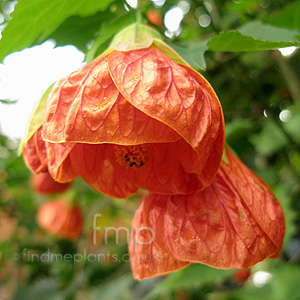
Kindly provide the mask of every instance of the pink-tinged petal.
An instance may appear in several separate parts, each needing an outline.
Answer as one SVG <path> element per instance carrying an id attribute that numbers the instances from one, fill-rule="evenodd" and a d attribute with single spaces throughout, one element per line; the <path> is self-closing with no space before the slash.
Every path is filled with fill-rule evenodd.
<path id="1" fill-rule="evenodd" d="M 156 233 L 156 241 L 161 248 L 178 260 L 202 263 L 213 267 L 225 269 L 232 268 L 248 268 L 265 259 L 278 254 L 281 248 L 285 229 L 283 213 L 278 201 L 267 185 L 238 160 L 233 154 L 229 152 L 228 157 L 229 165 L 222 161 L 220 169 L 212 185 L 204 190 L 187 195 L 167 196 L 156 194 L 149 194 L 144 201 L 144 220 L 147 226 L 153 229 Z M 236 166 L 243 172 L 237 172 Z"/>
<path id="2" fill-rule="evenodd" d="M 150 117 L 134 107 L 126 101 L 114 84 L 108 70 L 107 57 L 103 57 L 70 74 L 67 78 L 60 80 L 54 87 L 49 96 L 43 138 L 48 141 L 54 143 L 69 142 L 81 142 L 93 144 L 100 143 L 135 144 L 154 142 L 165 142 L 178 140 L 180 136 L 168 126 Z"/>
<path id="3" fill-rule="evenodd" d="M 25 146 L 23 152 L 23 156 L 25 163 L 30 170 L 35 173 L 45 172 L 48 170 L 47 161 L 46 145 L 41 136 L 42 128 L 42 127 L 37 130 L 29 140 Z"/>
<path id="4" fill-rule="evenodd" d="M 132 224 L 132 229 L 130 237 L 129 250 L 129 256 L 134 278 L 138 280 L 142 280 L 156 276 L 164 275 L 174 271 L 179 270 L 189 265 L 189 262 L 185 262 L 177 260 L 173 257 L 168 254 L 159 247 L 155 242 L 155 232 L 149 231 L 145 225 L 143 218 L 143 202 L 136 212 Z"/>
<path id="5" fill-rule="evenodd" d="M 180 149 L 185 151 L 186 147 L 182 146 L 182 141 L 158 144 L 145 144 L 142 146 L 130 146 L 133 147 L 143 147 L 143 151 L 147 158 L 143 165 L 138 168 L 130 167 L 127 165 L 122 165 L 120 161 L 122 151 L 128 149 L 128 147 L 118 145 L 104 144 L 95 145 L 89 144 L 77 144 L 70 153 L 72 165 L 77 174 L 81 176 L 85 181 L 98 191 L 116 198 L 125 198 L 130 196 L 136 192 L 139 188 L 165 194 L 184 194 L 204 188 L 196 173 L 187 173 L 178 158 L 179 152 L 179 148 L 178 144 L 181 144 Z M 187 152 L 182 152 L 182 155 L 187 155 Z"/>
<path id="6" fill-rule="evenodd" d="M 55 181 L 62 183 L 73 181 L 78 175 L 78 174 L 73 167 L 69 154 L 76 144 L 68 143 L 57 144 L 46 142 L 47 151 L 48 163 L 49 172 Z"/>
<path id="7" fill-rule="evenodd" d="M 209 185 L 212 181 L 216 173 L 221 160 L 224 143 L 224 123 L 222 111 L 219 101 L 214 91 L 208 82 L 198 73 L 189 67 L 177 64 L 156 48 L 152 46 L 149 48 L 126 52 L 115 52 L 109 55 L 109 60 L 108 62 L 111 75 L 117 87 L 125 98 L 134 106 L 146 114 L 164 123 L 172 128 L 177 132 L 193 147 L 197 154 L 201 171 L 207 168 L 209 171 L 206 175 L 201 177 L 204 185 Z M 213 156 L 213 160 L 209 159 Z"/>

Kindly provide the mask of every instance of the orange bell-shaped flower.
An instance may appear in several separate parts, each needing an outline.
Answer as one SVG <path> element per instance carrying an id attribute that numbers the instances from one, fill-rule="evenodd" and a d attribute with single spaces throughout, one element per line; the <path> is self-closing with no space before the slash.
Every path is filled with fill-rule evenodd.
<path id="1" fill-rule="evenodd" d="M 68 189 L 70 185 L 69 183 L 61 183 L 54 181 L 52 177 L 49 173 L 48 171 L 46 172 L 41 172 L 37 174 L 33 174 L 31 177 L 31 183 L 33 188 L 37 193 L 44 194 L 61 193 Z"/>
<path id="2" fill-rule="evenodd" d="M 60 238 L 68 239 L 72 241 L 77 239 L 81 233 L 83 226 L 83 218 L 81 210 L 77 204 L 73 205 L 69 203 L 64 199 L 55 199 L 57 200 L 52 200 L 45 203 L 40 207 L 37 216 L 37 223 L 46 231 L 51 234 Z"/>
<path id="3" fill-rule="evenodd" d="M 139 280 L 171 272 L 184 267 L 193 262 L 205 264 L 219 269 L 248 268 L 269 257 L 277 257 L 282 247 L 285 230 L 285 225 L 283 212 L 277 199 L 266 183 L 250 170 L 227 148 L 225 152 L 228 162 L 222 161 L 218 173 L 211 186 L 202 191 L 197 191 L 187 195 L 163 195 L 150 193 L 145 199 L 141 207 L 137 212 L 132 224 L 132 231 L 129 251 L 134 277 Z M 140 228 L 146 228 L 138 237 L 135 233 Z"/>
<path id="4" fill-rule="evenodd" d="M 124 51 L 119 50 L 125 39 L 117 38 L 116 45 L 89 64 L 56 83 L 49 95 L 42 136 L 46 143 L 49 170 L 54 179 L 61 182 L 70 181 L 79 175 L 89 184 L 97 190 L 112 197 L 120 198 L 129 197 L 140 188 L 163 194 L 186 194 L 196 190 L 201 190 L 212 183 L 220 163 L 224 144 L 224 123 L 221 105 L 213 89 L 203 76 L 185 64 L 183 60 L 163 43 L 153 39 L 146 46 L 138 47 L 135 44 Z M 152 30 L 145 26 L 140 30 L 147 32 Z M 68 164 L 72 170 L 65 168 L 62 164 Z M 182 63 L 174 62 L 174 56 Z"/>

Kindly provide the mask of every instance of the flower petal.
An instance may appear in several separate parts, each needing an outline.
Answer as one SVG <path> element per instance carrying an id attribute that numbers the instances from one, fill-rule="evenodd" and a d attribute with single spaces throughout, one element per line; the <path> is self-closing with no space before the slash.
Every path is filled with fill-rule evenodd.
<path id="1" fill-rule="evenodd" d="M 247 205 L 252 214 L 256 219 L 256 221 L 277 247 L 277 255 L 280 252 L 285 232 L 285 226 L 284 215 L 276 197 L 268 185 L 250 169 L 245 166 L 229 148 L 225 147 L 226 155 L 229 164 L 222 163 L 223 175 L 227 174 L 228 177 L 231 183 L 236 189 Z"/>
<path id="2" fill-rule="evenodd" d="M 168 126 L 152 118 L 138 110 L 126 101 L 114 84 L 108 72 L 107 56 L 100 58 L 78 70 L 72 73 L 66 78 L 59 81 L 54 87 L 49 97 L 48 104 L 44 126 L 44 139 L 52 143 L 71 142 L 100 143 L 137 144 L 153 142 L 165 142 L 178 140 L 180 136 Z"/>
<path id="3" fill-rule="evenodd" d="M 25 163 L 30 170 L 35 173 L 45 172 L 48 170 L 47 161 L 46 145 L 41 136 L 42 128 L 41 126 L 32 136 L 28 141 L 24 148 L 23 152 L 23 156 Z"/>
<path id="4" fill-rule="evenodd" d="M 278 201 L 267 185 L 238 160 L 234 155 L 227 150 L 229 165 L 222 161 L 220 169 L 212 185 L 203 191 L 199 191 L 189 195 L 167 196 L 156 194 L 150 194 L 144 201 L 144 218 L 146 225 L 152 228 L 156 233 L 156 241 L 160 247 L 178 260 L 203 263 L 213 267 L 225 269 L 232 268 L 247 268 L 267 258 L 278 254 L 281 248 L 285 229 L 283 212 Z"/>
<path id="5" fill-rule="evenodd" d="M 49 172 L 55 181 L 62 183 L 73 181 L 78 175 L 78 174 L 74 169 L 72 165 L 71 160 L 69 155 L 71 150 L 74 148 L 75 144 L 69 143 L 56 144 L 52 143 L 46 142 L 47 152 L 48 164 Z"/>
<path id="6" fill-rule="evenodd" d="M 177 260 L 173 257 L 168 254 L 164 251 L 154 242 L 155 238 L 154 233 L 148 230 L 144 223 L 143 218 L 143 202 L 136 212 L 132 224 L 132 229 L 130 237 L 129 250 L 129 256 L 134 278 L 138 280 L 141 280 L 153 277 L 155 276 L 164 275 L 174 271 L 179 270 L 189 265 L 191 263 Z"/>
<path id="7" fill-rule="evenodd" d="M 134 106 L 146 114 L 166 124 L 172 128 L 177 132 L 194 148 L 197 153 L 201 168 L 201 171 L 207 168 L 211 171 L 203 177 L 204 185 L 209 185 L 212 181 L 215 175 L 222 156 L 224 141 L 224 124 L 222 110 L 218 99 L 214 91 L 208 82 L 198 73 L 189 67 L 177 64 L 156 48 L 152 46 L 150 48 L 126 52 L 114 52 L 110 54 L 108 63 L 112 77 L 117 87 L 125 98 Z M 213 153 L 214 160 L 212 162 L 209 158 Z"/>
<path id="8" fill-rule="evenodd" d="M 132 168 L 118 163 L 115 150 L 122 146 L 107 144 L 91 145 L 93 144 L 77 144 L 70 153 L 72 165 L 77 174 L 81 176 L 85 181 L 98 191 L 116 198 L 125 198 L 130 196 L 136 192 L 139 188 L 165 194 L 183 194 L 190 193 L 195 190 L 199 190 L 203 188 L 197 174 L 193 173 L 187 173 L 178 158 L 179 146 L 182 142 L 181 140 L 173 143 L 149 144 L 144 144 L 148 149 L 150 157 L 149 161 L 139 169 Z M 183 141 L 187 146 L 186 148 L 181 145 L 179 149 L 185 150 L 190 147 Z M 182 155 L 188 155 L 188 152 L 181 152 Z"/>
<path id="9" fill-rule="evenodd" d="M 113 145 L 105 144 L 101 145 L 83 144 L 77 144 L 73 149 L 70 154 L 72 166 L 77 173 L 90 185 L 95 189 L 100 192 L 115 198 L 126 198 L 136 193 L 138 188 L 134 184 L 127 183 L 118 171 L 113 164 L 116 158 L 112 159 L 113 151 Z"/>

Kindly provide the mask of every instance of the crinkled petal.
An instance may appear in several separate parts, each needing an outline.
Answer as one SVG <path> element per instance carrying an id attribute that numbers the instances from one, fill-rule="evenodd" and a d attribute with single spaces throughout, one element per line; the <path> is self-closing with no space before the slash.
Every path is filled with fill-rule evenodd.
<path id="1" fill-rule="evenodd" d="M 245 166 L 230 149 L 226 147 L 226 156 L 229 163 L 230 164 L 222 163 L 222 169 L 224 176 L 227 175 L 231 183 L 237 190 L 251 212 L 262 229 L 267 233 L 269 237 L 277 247 L 277 256 L 282 248 L 283 237 L 285 233 L 285 225 L 284 216 L 279 202 L 273 192 L 267 184 L 251 170 Z"/>
<path id="2" fill-rule="evenodd" d="M 195 192 L 189 195 L 166 196 L 157 194 L 150 194 L 144 201 L 144 220 L 147 226 L 151 227 L 156 233 L 156 241 L 161 248 L 178 260 L 202 263 L 213 267 L 225 269 L 232 268 L 248 268 L 265 259 L 278 254 L 281 248 L 285 230 L 284 217 L 282 210 L 278 201 L 267 185 L 230 152 L 226 150 L 229 166 L 224 161 L 212 185 L 203 191 Z"/>
<path id="3" fill-rule="evenodd" d="M 98 191 L 116 198 L 125 198 L 130 196 L 136 192 L 139 188 L 165 194 L 185 194 L 193 191 L 202 189 L 202 184 L 199 180 L 198 175 L 194 173 L 187 173 L 178 158 L 178 151 L 179 147 L 177 145 L 183 143 L 179 140 L 178 142 L 157 144 L 145 144 L 149 153 L 150 157 L 149 161 L 139 169 L 135 169 L 118 163 L 116 155 L 116 149 L 122 146 L 107 144 L 94 145 L 90 144 L 77 144 L 72 150 L 70 155 L 73 167 L 77 174 L 81 176 L 84 180 Z M 181 155 L 188 155 L 185 151 Z M 181 149 L 187 149 L 181 145 Z"/>
<path id="4" fill-rule="evenodd" d="M 114 52 L 110 54 L 108 63 L 111 75 L 117 87 L 125 98 L 134 106 L 146 114 L 166 124 L 172 128 L 178 133 L 194 148 L 197 153 L 201 171 L 205 169 L 209 170 L 205 176 L 201 177 L 205 186 L 209 185 L 212 181 L 217 171 L 222 155 L 224 143 L 224 124 L 222 110 L 218 99 L 214 91 L 208 82 L 198 73 L 189 67 L 177 64 L 156 48 L 152 46 L 149 48 L 126 52 Z"/>
<path id="5" fill-rule="evenodd" d="M 113 154 L 113 145 L 107 144 L 100 145 L 84 144 L 77 144 L 72 150 L 70 155 L 73 168 L 83 179 L 85 181 L 95 189 L 100 192 L 115 198 L 126 198 L 136 193 L 138 188 L 134 185 L 129 183 L 125 180 L 114 166 L 115 158 L 111 158 Z"/>
<path id="6" fill-rule="evenodd" d="M 179 270 L 189 265 L 189 262 L 185 262 L 177 260 L 173 257 L 168 254 L 159 247 L 155 242 L 155 232 L 149 231 L 145 225 L 143 219 L 143 202 L 136 212 L 132 224 L 132 229 L 130 237 L 129 250 L 129 256 L 134 278 L 138 280 L 141 280 L 153 277 L 155 276 L 164 275 L 174 271 Z"/>
<path id="7" fill-rule="evenodd" d="M 24 148 L 23 152 L 23 156 L 25 163 L 30 170 L 35 173 L 45 172 L 48 170 L 47 161 L 47 155 L 46 146 L 41 136 L 42 128 L 41 126 L 33 135 L 29 140 Z"/>
<path id="8" fill-rule="evenodd" d="M 62 183 L 73 181 L 78 175 L 78 174 L 73 167 L 69 154 L 74 147 L 76 145 L 71 143 L 66 143 L 58 144 L 46 142 L 47 151 L 48 163 L 49 172 L 55 181 Z"/>
<path id="9" fill-rule="evenodd" d="M 107 57 L 102 57 L 72 73 L 66 78 L 59 81 L 54 87 L 49 97 L 44 128 L 44 139 L 50 142 L 56 143 L 67 142 L 81 142 L 94 144 L 99 143 L 114 143 L 127 145 L 154 142 L 165 142 L 178 140 L 180 136 L 168 126 L 148 116 L 128 103 L 115 86 L 108 70 Z"/>

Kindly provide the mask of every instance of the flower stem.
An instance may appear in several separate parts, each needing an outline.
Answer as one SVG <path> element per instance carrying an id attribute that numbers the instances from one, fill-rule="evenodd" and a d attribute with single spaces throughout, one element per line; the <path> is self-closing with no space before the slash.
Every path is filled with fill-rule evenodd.
<path id="1" fill-rule="evenodd" d="M 141 0 L 137 0 L 137 6 L 136 11 L 137 9 L 136 16 L 136 22 L 138 25 L 142 24 L 142 20 L 141 5 L 142 0 L 141 2 Z"/>

